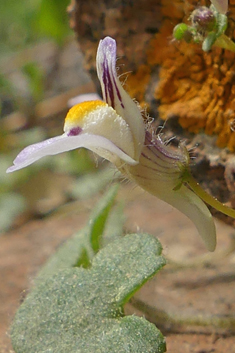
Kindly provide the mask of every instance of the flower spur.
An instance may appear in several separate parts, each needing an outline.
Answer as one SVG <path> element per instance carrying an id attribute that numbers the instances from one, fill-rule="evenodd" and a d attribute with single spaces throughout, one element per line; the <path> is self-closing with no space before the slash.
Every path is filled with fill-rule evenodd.
<path id="1" fill-rule="evenodd" d="M 12 172 L 30 165 L 42 157 L 84 147 L 94 152 L 113 163 L 125 176 L 134 181 L 145 190 L 178 209 L 193 221 L 206 245 L 209 251 L 214 251 L 216 244 L 216 232 L 214 222 L 211 214 L 201 198 L 224 213 L 235 218 L 235 211 L 223 205 L 208 194 L 195 182 L 189 171 L 189 156 L 185 146 L 180 146 L 176 151 L 163 142 L 160 136 L 151 132 L 151 128 L 145 124 L 139 108 L 123 88 L 117 76 L 116 69 L 116 41 L 109 37 L 104 39 L 100 41 L 97 53 L 97 72 L 101 85 L 104 102 L 99 100 L 84 102 L 76 105 L 70 109 L 65 119 L 64 134 L 26 147 L 16 158 L 12 167 L 8 168 L 7 172 Z"/>

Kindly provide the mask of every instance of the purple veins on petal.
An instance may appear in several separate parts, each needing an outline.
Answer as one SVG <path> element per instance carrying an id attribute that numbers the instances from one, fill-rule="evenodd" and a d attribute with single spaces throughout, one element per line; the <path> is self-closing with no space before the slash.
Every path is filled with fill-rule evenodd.
<path id="1" fill-rule="evenodd" d="M 115 81 L 115 78 L 113 72 L 110 73 L 108 65 L 107 59 L 105 56 L 105 60 L 103 64 L 103 79 L 105 90 L 105 97 L 107 102 L 109 102 L 112 107 L 115 108 L 115 101 L 114 92 L 114 88 L 115 86 L 116 94 L 123 109 L 124 107 L 124 105 L 122 101 L 120 92 Z"/>
<path id="2" fill-rule="evenodd" d="M 115 79 L 114 82 L 114 83 L 116 90 L 117 95 L 121 104 L 122 108 L 125 108 L 121 98 L 121 95 L 116 83 Z"/>
<path id="3" fill-rule="evenodd" d="M 103 69 L 103 73 L 102 78 L 104 83 L 105 91 L 105 97 L 107 102 L 115 109 L 115 97 L 116 95 L 117 96 L 120 102 L 120 104 L 124 109 L 124 105 L 122 99 L 121 94 L 116 83 L 117 78 L 116 74 L 116 70 L 115 66 L 116 62 L 116 44 L 112 39 L 107 37 L 102 41 L 106 43 L 106 45 L 103 49 L 103 64 L 102 62 Z M 116 92 L 115 96 L 114 88 Z"/>
<path id="4" fill-rule="evenodd" d="M 115 108 L 114 103 L 114 95 L 113 88 L 110 75 L 108 68 L 107 61 L 106 57 L 105 60 L 103 64 L 103 79 L 105 90 L 105 98 L 107 102 L 109 102 L 111 107 Z"/>
<path id="5" fill-rule="evenodd" d="M 124 89 L 121 84 L 117 76 L 116 69 L 116 44 L 115 40 L 109 37 L 107 37 L 100 41 L 97 53 L 97 69 L 98 77 L 100 81 L 104 100 L 113 107 L 117 114 L 121 116 L 129 126 L 132 133 L 134 143 L 135 147 L 135 160 L 138 160 L 144 143 L 145 133 L 145 128 L 144 123 L 139 107 L 133 101 Z"/>
<path id="6" fill-rule="evenodd" d="M 155 154 L 159 155 L 160 158 L 164 160 L 167 158 L 176 160 L 180 161 L 185 160 L 185 157 L 187 157 L 178 151 L 174 151 L 170 149 L 167 145 L 165 145 L 163 141 L 158 137 L 153 138 L 151 134 L 148 132 L 146 132 L 146 138 L 145 142 L 148 148 Z"/>

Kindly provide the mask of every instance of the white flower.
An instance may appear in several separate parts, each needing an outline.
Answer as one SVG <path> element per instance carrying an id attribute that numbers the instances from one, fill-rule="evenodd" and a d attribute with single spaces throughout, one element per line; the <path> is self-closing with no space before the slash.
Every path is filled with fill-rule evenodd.
<path id="1" fill-rule="evenodd" d="M 97 54 L 97 71 L 101 84 L 105 102 L 100 100 L 90 101 L 84 102 L 76 105 L 70 109 L 66 117 L 64 127 L 64 134 L 27 147 L 18 155 L 14 162 L 14 166 L 9 168 L 7 172 L 12 172 L 27 166 L 39 159 L 47 155 L 52 155 L 82 147 L 88 148 L 103 157 L 118 165 L 125 162 L 131 165 L 137 164 L 143 147 L 145 135 L 145 129 L 143 120 L 139 109 L 125 91 L 117 78 L 115 66 L 116 60 L 116 42 L 112 39 L 108 37 L 100 42 Z"/>
<path id="2" fill-rule="evenodd" d="M 162 141 L 160 137 L 153 134 L 145 125 L 140 110 L 123 88 L 117 77 L 116 70 L 116 41 L 109 37 L 100 41 L 97 54 L 97 73 L 101 84 L 104 101 L 98 100 L 80 103 L 70 109 L 65 119 L 64 134 L 27 147 L 15 158 L 14 165 L 6 171 L 12 172 L 25 167 L 33 163 L 44 156 L 57 154 L 62 152 L 84 147 L 93 151 L 115 164 L 120 171 L 147 191 L 180 210 L 194 222 L 208 249 L 214 251 L 216 244 L 216 233 L 213 219 L 208 209 L 202 200 L 183 183 L 187 182 L 194 189 L 188 169 L 189 159 L 188 152 L 184 147 L 180 147 L 177 151 L 173 150 Z"/>

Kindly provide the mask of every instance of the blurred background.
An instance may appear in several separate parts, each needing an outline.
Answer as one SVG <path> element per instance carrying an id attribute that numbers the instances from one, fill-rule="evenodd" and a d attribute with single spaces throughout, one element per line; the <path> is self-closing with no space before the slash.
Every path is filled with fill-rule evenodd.
<path id="1" fill-rule="evenodd" d="M 0 161 L 0 233 L 21 225 L 31 218 L 42 217 L 49 214 L 68 201 L 74 200 L 78 197 L 85 197 L 86 193 L 92 193 L 91 185 L 96 188 L 103 187 L 98 183 L 88 182 L 88 186 L 84 190 L 84 185 L 78 177 L 88 173 L 96 172 L 94 158 L 85 150 L 74 151 L 51 158 L 45 158 L 29 168 L 7 175 L 6 171 L 20 150 L 26 146 L 50 137 L 62 134 L 64 118 L 68 109 L 68 100 L 77 95 L 95 91 L 94 85 L 84 68 L 82 55 L 75 40 L 74 32 L 69 28 L 69 17 L 66 10 L 70 0 L 23 0 L 19 2 L 11 0 L 0 2 L 0 30 L 1 34 L 0 51 Z M 108 170 L 107 178 L 112 177 Z"/>
<path id="2" fill-rule="evenodd" d="M 6 170 L 24 147 L 51 137 L 62 134 L 64 120 L 70 100 L 78 95 L 95 92 L 95 86 L 83 66 L 83 58 L 74 34 L 70 28 L 67 10 L 71 0 L 9 0 L 0 2 L 0 183 L 0 284 L 0 353 L 12 352 L 9 337 L 9 326 L 19 305 L 39 268 L 61 243 L 78 229 L 82 227 L 105 185 L 119 175 L 104 161 L 97 164 L 97 156 L 86 150 L 81 149 L 42 159 L 29 167 L 7 175 Z M 169 267 L 139 292 L 137 298 L 144 301 L 150 309 L 151 322 L 163 318 L 164 333 L 167 333 L 168 352 L 215 352 L 234 352 L 235 309 L 234 302 L 235 283 L 234 278 L 235 250 L 234 228 L 217 221 L 218 245 L 215 254 L 207 254 L 193 224 L 176 210 L 125 181 L 120 187 L 118 199 L 125 200 L 125 231 L 134 232 L 144 231 L 157 236 L 163 244 L 164 254 L 168 259 Z M 142 36 L 144 21 L 136 22 L 135 18 L 141 15 L 148 4 L 145 14 L 145 23 L 156 23 L 156 15 L 160 16 L 160 10 L 153 12 L 152 7 L 158 8 L 160 2 L 146 1 L 100 1 L 96 3 L 115 3 L 115 11 L 107 12 L 106 33 L 115 37 L 119 42 L 121 50 L 119 56 L 123 55 L 122 49 L 131 42 L 136 51 L 128 50 L 130 65 L 144 56 L 143 45 L 146 40 L 146 33 Z M 198 159 L 200 181 L 206 181 L 206 187 L 212 182 L 214 196 L 224 180 L 221 161 L 216 154 L 218 149 L 210 147 L 216 172 L 211 173 L 211 165 L 203 159 Z M 92 19 L 96 19 L 93 30 L 97 40 L 88 42 L 86 36 L 80 36 L 84 53 L 92 54 L 104 28 L 98 27 L 102 6 L 96 6 L 90 1 L 90 6 L 94 11 Z M 128 25 L 120 27 L 119 2 L 127 9 L 129 3 L 129 15 L 133 21 L 122 20 Z M 148 37 L 156 35 L 148 24 Z M 124 70 L 129 70 L 127 57 Z M 85 23 L 84 29 L 89 32 L 90 27 Z M 172 7 L 172 2 L 167 2 L 167 6 Z M 132 309 L 131 314 L 136 313 L 136 308 Z M 133 87 L 140 87 L 134 82 Z"/>

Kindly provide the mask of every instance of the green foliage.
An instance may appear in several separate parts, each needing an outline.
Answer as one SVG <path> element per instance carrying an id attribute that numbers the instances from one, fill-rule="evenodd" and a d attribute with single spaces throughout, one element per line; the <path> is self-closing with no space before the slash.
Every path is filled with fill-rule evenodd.
<path id="1" fill-rule="evenodd" d="M 97 171 L 97 170 L 83 176 L 76 180 L 71 187 L 71 191 L 70 193 L 73 198 L 86 199 L 94 195 L 105 187 L 105 185 L 113 180 L 120 175 L 118 171 L 115 171 L 113 167 L 109 166 L 105 168 Z"/>
<path id="2" fill-rule="evenodd" d="M 0 1 L 0 31 L 1 35 L 0 50 L 0 59 L 9 53 L 24 49 L 25 47 L 33 44 L 45 39 L 51 39 L 59 45 L 63 44 L 65 39 L 70 32 L 69 25 L 69 21 L 66 9 L 70 0 L 24 0 L 18 1 L 10 0 L 8 1 Z M 29 62 L 20 69 L 25 75 L 28 82 L 28 90 L 27 99 L 24 91 L 19 90 L 10 77 L 9 72 L 16 70 L 11 68 L 6 69 L 2 69 L 3 73 L 9 76 L 4 78 L 0 71 L 0 110 L 4 116 L 12 112 L 12 108 L 16 108 L 28 115 L 34 116 L 33 105 L 44 97 L 44 88 L 43 76 L 44 74 L 38 64 Z M 17 61 L 10 59 L 11 67 L 13 61 Z M 8 66 L 8 61 L 3 60 L 6 64 Z M 25 55 L 24 54 L 19 61 L 19 63 Z M 27 52 L 25 59 L 27 62 Z M 8 102 L 4 105 L 2 102 Z M 8 55 L 5 57 L 8 59 Z M 8 103 L 10 100 L 10 106 Z"/>
<path id="3" fill-rule="evenodd" d="M 24 213 L 27 207 L 26 201 L 24 197 L 13 191 L 15 183 L 16 177 L 13 175 L 12 177 L 6 178 L 6 171 L 7 167 L 11 164 L 12 157 L 6 155 L 0 152 L 0 161 L 1 159 L 0 168 L 0 234 L 8 230 L 12 225 L 18 216 Z M 0 148 L 1 150 L 1 145 Z"/>
<path id="4" fill-rule="evenodd" d="M 0 23 L 1 41 L 0 48 L 2 53 L 6 51 L 16 50 L 26 45 L 37 41 L 43 37 L 48 37 L 54 39 L 58 44 L 62 43 L 65 37 L 69 32 L 68 17 L 66 12 L 66 8 L 69 4 L 69 0 L 49 0 L 51 1 L 43 0 L 23 0 L 19 1 L 9 0 L 0 2 Z"/>
<path id="5" fill-rule="evenodd" d="M 0 25 L 1 39 L 0 48 L 2 53 L 6 51 L 18 49 L 20 47 L 32 41 L 37 39 L 36 34 L 32 30 L 32 23 L 35 18 L 35 14 L 38 6 L 39 0 L 30 0 L 32 1 L 25 0 L 17 1 L 11 0 L 6 1 L 0 1 Z"/>
<path id="6" fill-rule="evenodd" d="M 9 96 L 9 97 L 13 98 L 12 100 L 12 104 L 15 108 L 17 105 L 16 103 L 17 99 L 15 95 L 15 91 L 11 82 L 0 72 L 0 116 L 4 115 L 2 107 L 5 97 Z M 0 141 L 0 152 L 1 150 L 2 144 Z"/>
<path id="7" fill-rule="evenodd" d="M 96 251 L 99 251 L 101 238 L 104 232 L 107 220 L 109 215 L 117 193 L 117 185 L 113 185 L 108 191 L 99 201 L 95 208 L 93 210 L 86 226 L 78 232 L 62 246 L 60 248 L 55 255 L 50 258 L 48 262 L 39 273 L 38 279 L 54 274 L 60 269 L 77 266 L 88 267 Z M 121 236 L 121 232 L 117 237 Z M 95 248 L 93 248 L 93 244 L 95 244 Z"/>
<path id="8" fill-rule="evenodd" d="M 114 199 L 117 193 L 117 185 L 114 185 L 108 192 L 99 202 L 96 206 L 91 214 L 91 217 L 88 223 L 88 226 L 90 230 L 89 235 L 89 241 L 91 246 L 94 253 L 97 253 L 101 247 L 101 241 L 105 227 L 107 219 L 111 209 L 111 207 L 114 201 Z"/>
<path id="9" fill-rule="evenodd" d="M 123 228 L 125 221 L 125 217 L 123 213 L 124 206 L 124 202 L 120 202 L 112 208 L 106 222 L 103 235 L 101 239 L 101 245 L 102 247 L 112 241 L 119 238 L 119 237 L 123 235 Z"/>
<path id="10" fill-rule="evenodd" d="M 37 63 L 31 62 L 29 62 L 22 67 L 22 72 L 24 73 L 28 80 L 30 91 L 32 97 L 34 102 L 38 102 L 39 101 L 43 98 L 44 92 L 44 84 L 43 73 L 40 69 Z"/>
<path id="11" fill-rule="evenodd" d="M 161 254 L 162 249 L 160 243 L 150 235 L 144 234 L 133 234 L 122 237 L 116 227 L 116 239 L 103 248 L 95 255 L 89 268 L 75 267 L 78 263 L 85 266 L 100 246 L 100 239 L 105 232 L 105 228 L 117 190 L 114 186 L 104 196 L 94 210 L 85 228 L 64 244 L 46 265 L 39 275 L 35 282 L 35 286 L 18 311 L 12 326 L 11 335 L 13 346 L 16 353 L 32 352 L 37 353 L 47 352 L 62 353 L 144 353 L 165 352 L 165 342 L 164 338 L 157 328 L 143 318 L 132 316 L 125 317 L 123 306 L 138 289 L 150 278 L 165 265 L 165 261 Z M 121 213 L 119 208 L 117 219 L 111 215 L 117 226 Z M 110 224 L 106 233 L 110 234 Z"/>
<path id="12" fill-rule="evenodd" d="M 66 11 L 66 7 L 69 3 L 69 0 L 41 0 L 40 3 L 39 11 L 36 17 L 36 21 L 35 26 L 39 33 L 44 36 L 54 39 L 58 44 L 62 44 L 64 39 L 69 33 L 68 18 Z"/>
<path id="13" fill-rule="evenodd" d="M 78 184 L 80 179 L 84 181 L 86 180 L 86 176 L 83 175 L 95 170 L 97 170 L 95 161 L 92 157 L 91 152 L 84 148 L 81 148 L 77 150 L 73 150 L 68 153 L 62 154 L 57 158 L 50 160 L 50 164 L 51 168 L 57 172 L 61 173 L 65 172 L 69 174 L 73 174 L 80 177 L 78 180 Z M 71 196 L 76 199 L 82 197 L 78 194 L 74 194 L 71 191 Z M 91 195 L 87 194 L 86 198 Z M 103 187 L 106 185 L 104 182 Z M 86 188 L 85 186 L 84 184 L 84 188 Z"/>
<path id="14" fill-rule="evenodd" d="M 26 204 L 24 198 L 18 194 L 12 192 L 10 193 L 1 194 L 0 197 L 0 211 L 1 209 L 0 216 L 0 233 L 9 229 L 16 217 L 20 215 L 24 212 L 26 208 Z"/>

